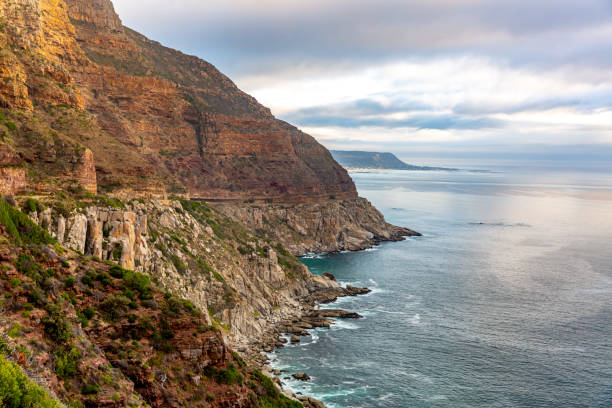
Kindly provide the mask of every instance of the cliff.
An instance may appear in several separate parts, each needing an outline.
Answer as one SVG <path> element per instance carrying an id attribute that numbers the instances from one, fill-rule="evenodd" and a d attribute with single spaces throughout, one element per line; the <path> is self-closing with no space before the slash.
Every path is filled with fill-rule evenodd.
<path id="1" fill-rule="evenodd" d="M 0 299 L 0 352 L 24 368 L 28 375 L 73 407 L 178 406 L 297 407 L 299 403 L 281 396 L 269 378 L 248 366 L 232 349 L 249 358 L 247 363 L 260 364 L 259 346 L 309 313 L 314 302 L 354 293 L 330 279 L 314 276 L 293 256 L 309 252 L 365 249 L 381 240 L 397 240 L 414 232 L 387 224 L 379 211 L 358 196 L 352 180 L 326 149 L 305 133 L 278 119 L 207 62 L 167 48 L 123 26 L 109 0 L 5 0 L 0 3 L 0 194 L 8 196 L 0 201 Z M 27 217 L 8 203 L 21 207 Z"/>
<path id="2" fill-rule="evenodd" d="M 320 291 L 342 294 L 340 286 L 332 280 L 314 277 L 280 245 L 258 237 L 245 228 L 201 203 L 182 201 L 165 202 L 137 200 L 127 204 L 114 200 L 104 203 L 79 203 L 72 209 L 67 201 L 42 203 L 30 198 L 22 203 L 27 216 L 0 199 L 0 291 L 3 300 L 0 304 L 0 353 L 23 367 L 28 375 L 69 406 L 104 407 L 300 407 L 298 403 L 283 396 L 268 377 L 248 366 L 232 348 L 244 352 L 278 324 L 298 320 L 308 309 L 299 299 Z"/>
<path id="3" fill-rule="evenodd" d="M 228 205 L 219 206 L 220 210 L 243 223 L 253 230 L 286 246 L 294 255 L 299 256 L 309 253 L 332 252 L 347 250 L 354 251 L 368 248 L 382 241 L 398 241 L 407 236 L 420 236 L 421 234 L 406 228 L 398 227 L 387 223 L 381 213 L 365 199 L 359 198 L 352 200 L 330 200 L 324 203 L 288 205 L 232 206 Z"/>
<path id="4" fill-rule="evenodd" d="M 61 154 L 60 141 L 92 150 L 100 189 L 122 195 L 179 193 L 202 199 L 242 201 L 252 199 L 292 202 L 316 201 L 334 195 L 340 198 L 356 198 L 355 187 L 346 172 L 334 161 L 329 152 L 312 138 L 290 125 L 274 118 L 270 112 L 207 62 L 165 47 L 123 27 L 109 0 L 7 0 L 0 5 L 0 44 L 2 51 L 0 62 L 0 106 L 11 109 L 6 120 L 15 126 L 0 130 L 4 135 L 2 143 L 25 155 L 43 155 L 51 142 Z M 31 171 L 39 180 L 32 180 L 31 187 L 43 192 L 56 189 L 58 180 L 45 180 L 45 175 L 59 173 L 53 164 L 33 156 Z M 15 109 L 26 110 L 20 115 L 13 115 Z M 60 182 L 71 178 L 67 174 Z"/>

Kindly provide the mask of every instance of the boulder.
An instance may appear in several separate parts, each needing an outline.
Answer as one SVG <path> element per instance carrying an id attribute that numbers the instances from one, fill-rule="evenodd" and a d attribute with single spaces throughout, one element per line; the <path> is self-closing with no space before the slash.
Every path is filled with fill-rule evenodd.
<path id="1" fill-rule="evenodd" d="M 349 285 L 347 285 L 345 289 L 345 293 L 349 296 L 353 296 L 362 295 L 366 294 L 371 293 L 371 290 L 367 288 L 362 288 L 356 287 Z"/>
<path id="2" fill-rule="evenodd" d="M 332 281 L 336 281 L 336 277 L 332 274 L 328 272 L 323 272 L 322 276 Z"/>
<path id="3" fill-rule="evenodd" d="M 292 375 L 292 377 L 300 381 L 308 381 L 311 379 L 310 376 L 305 373 L 301 372 L 299 372 L 297 373 Z"/>

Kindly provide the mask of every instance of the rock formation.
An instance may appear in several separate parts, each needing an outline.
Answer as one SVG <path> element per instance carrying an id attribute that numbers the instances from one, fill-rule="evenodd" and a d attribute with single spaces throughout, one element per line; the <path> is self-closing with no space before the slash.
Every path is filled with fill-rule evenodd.
<path id="1" fill-rule="evenodd" d="M 0 308 L 26 327 L 31 341 L 40 345 L 40 372 L 34 370 L 38 362 L 26 361 L 23 366 L 66 398 L 79 397 L 88 407 L 161 406 L 254 406 L 253 398 L 264 406 L 288 406 L 269 379 L 257 371 L 249 371 L 232 348 L 249 357 L 249 362 L 262 362 L 257 349 L 289 322 L 297 322 L 312 311 L 314 302 L 329 302 L 337 297 L 365 293 L 361 288 L 343 288 L 333 279 L 313 276 L 294 256 L 308 252 L 354 250 L 417 233 L 388 224 L 368 201 L 357 197 L 356 187 L 346 172 L 315 139 L 274 116 L 209 63 L 167 48 L 123 26 L 110 0 L 3 0 L 0 4 L 0 195 L 13 195 L 30 218 L 10 209 L 7 201 L 0 201 L 0 287 L 12 301 Z M 75 369 L 82 377 L 63 380 L 67 348 L 49 349 L 49 326 L 52 333 L 72 331 L 74 352 L 86 357 L 84 365 Z M 0 315 L 0 336 L 15 329 Z M 310 324 L 329 324 L 327 316 L 310 316 Z M 317 400 L 305 398 L 304 406 L 320 406 Z M 95 326 L 86 325 L 93 307 Z M 155 317 L 155 325 L 146 324 L 147 315 Z M 214 202 L 214 209 L 202 200 Z M 122 320 L 114 323 L 118 311 Z"/>
<path id="2" fill-rule="evenodd" d="M 401 240 L 406 236 L 419 236 L 420 234 L 406 228 L 397 227 L 387 223 L 381 213 L 365 199 L 358 198 L 350 200 L 330 200 L 315 204 L 243 206 L 239 205 L 227 205 L 219 206 L 220 210 L 262 234 L 279 241 L 295 254 L 299 256 L 307 253 L 330 252 L 365 249 L 381 241 L 394 241 Z"/>

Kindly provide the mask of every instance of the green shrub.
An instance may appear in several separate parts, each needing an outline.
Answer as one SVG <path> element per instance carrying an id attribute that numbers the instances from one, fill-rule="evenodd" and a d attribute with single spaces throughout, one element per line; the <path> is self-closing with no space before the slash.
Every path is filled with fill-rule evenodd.
<path id="1" fill-rule="evenodd" d="M 99 385 L 95 384 L 89 384 L 83 386 L 81 392 L 84 395 L 95 395 L 95 394 L 99 393 L 100 389 Z"/>
<path id="2" fill-rule="evenodd" d="M 31 381 L 27 377 L 19 366 L 6 360 L 4 356 L 0 355 L 0 407 L 13 408 L 61 408 L 59 401 L 53 399 L 45 392 L 43 388 Z"/>
<path id="3" fill-rule="evenodd" d="M 92 319 L 95 315 L 95 311 L 92 307 L 88 307 L 82 311 L 83 315 L 89 320 Z"/>
<path id="4" fill-rule="evenodd" d="M 73 277 L 69 277 L 64 280 L 64 283 L 67 288 L 73 287 L 75 285 L 76 281 L 77 280 Z"/>
<path id="5" fill-rule="evenodd" d="M 226 369 L 218 369 L 214 367 L 209 366 L 204 369 L 204 375 L 215 380 L 218 384 L 226 384 L 230 385 L 235 384 L 242 384 L 243 380 L 244 380 L 242 375 L 233 364 L 229 364 Z"/>
<path id="6" fill-rule="evenodd" d="M 95 279 L 100 282 L 105 287 L 110 286 L 112 283 L 111 277 L 105 272 L 104 271 L 100 271 L 96 276 L 96 278 Z"/>
<path id="7" fill-rule="evenodd" d="M 25 203 L 24 206 L 24 210 L 26 210 L 28 214 L 29 213 L 38 212 L 43 211 L 45 208 L 39 201 L 32 198 L 28 198 Z"/>
<path id="8" fill-rule="evenodd" d="M 100 309 L 102 310 L 104 319 L 108 321 L 114 322 L 123 317 L 125 314 L 130 303 L 130 300 L 124 296 L 120 295 L 114 295 L 105 299 L 100 305 Z"/>
<path id="9" fill-rule="evenodd" d="M 123 245 L 121 242 L 117 242 L 111 251 L 112 259 L 117 261 L 120 260 L 123 252 Z"/>
<path id="10" fill-rule="evenodd" d="M 0 224 L 4 225 L 9 235 L 18 243 L 32 244 L 39 245 L 55 243 L 55 240 L 50 236 L 48 232 L 36 225 L 27 215 L 11 206 L 6 200 L 0 199 Z"/>
<path id="11" fill-rule="evenodd" d="M 21 327 L 18 323 L 14 323 L 10 330 L 8 331 L 7 335 L 12 338 L 17 338 L 22 336 L 21 332 L 22 328 Z"/>
<path id="12" fill-rule="evenodd" d="M 187 267 L 178 256 L 177 256 L 173 254 L 169 256 L 173 264 L 179 273 L 184 274 L 187 272 Z"/>
<path id="13" fill-rule="evenodd" d="M 303 408 L 303 404 L 288 398 L 279 392 L 270 378 L 258 370 L 254 370 L 251 374 L 252 379 L 261 386 L 261 390 L 259 390 L 260 395 L 258 400 L 260 408 Z"/>
<path id="14" fill-rule="evenodd" d="M 129 270 L 125 271 L 123 279 L 126 285 L 131 289 L 139 292 L 141 299 L 146 299 L 150 298 L 150 292 L 152 289 L 150 279 L 147 275 Z"/>
<path id="15" fill-rule="evenodd" d="M 117 265 L 114 265 L 110 267 L 109 271 L 111 275 L 112 276 L 116 278 L 123 278 L 125 274 L 126 270 L 121 267 Z"/>
<path id="16" fill-rule="evenodd" d="M 81 355 L 80 351 L 73 347 L 66 346 L 62 346 L 56 350 L 54 354 L 55 371 L 58 376 L 63 379 L 73 378 L 77 375 L 79 366 L 81 359 Z"/>
<path id="17" fill-rule="evenodd" d="M 15 277 L 13 278 L 11 278 L 9 282 L 12 288 L 16 288 L 20 286 L 21 286 L 21 280 Z"/>
<path id="18" fill-rule="evenodd" d="M 46 309 L 48 314 L 42 318 L 42 322 L 45 328 L 45 333 L 58 344 L 62 344 L 68 342 L 72 336 L 70 323 L 68 321 L 60 305 L 56 303 L 57 304 L 48 304 Z"/>
<path id="19" fill-rule="evenodd" d="M 19 272 L 27 276 L 33 280 L 38 284 L 42 283 L 43 277 L 43 270 L 42 266 L 35 261 L 30 255 L 24 254 L 20 254 L 17 259 L 15 266 Z"/>
<path id="20" fill-rule="evenodd" d="M 95 271 L 89 269 L 81 279 L 82 283 L 89 287 L 93 287 L 94 283 L 94 279 L 95 280 L 97 275 L 96 275 Z"/>

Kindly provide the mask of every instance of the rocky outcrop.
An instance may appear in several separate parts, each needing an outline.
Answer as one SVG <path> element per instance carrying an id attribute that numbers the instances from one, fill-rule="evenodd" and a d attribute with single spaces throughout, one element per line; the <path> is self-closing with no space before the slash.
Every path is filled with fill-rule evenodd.
<path id="1" fill-rule="evenodd" d="M 121 21 L 115 11 L 112 3 L 107 0 L 86 0 L 70 1 L 66 1 L 70 17 L 72 19 L 89 23 L 105 29 L 121 31 L 123 27 Z"/>
<path id="2" fill-rule="evenodd" d="M 75 171 L 77 180 L 84 190 L 91 193 L 97 193 L 97 179 L 93 153 L 90 149 L 85 149 L 80 159 L 80 162 L 78 166 Z"/>
<path id="3" fill-rule="evenodd" d="M 358 198 L 351 200 L 329 200 L 323 203 L 292 205 L 219 205 L 219 210 L 241 222 L 258 232 L 279 241 L 295 255 L 303 255 L 307 253 L 333 252 L 345 250 L 359 250 L 368 248 L 382 241 L 393 241 L 402 240 L 406 236 L 420 236 L 418 232 L 388 224 L 380 212 L 365 199 Z"/>
<path id="4" fill-rule="evenodd" d="M 13 195 L 22 193 L 26 191 L 27 186 L 26 169 L 22 168 L 13 168 L 15 167 L 4 168 L 0 167 L 0 194 L 5 195 Z"/>
<path id="5" fill-rule="evenodd" d="M 205 312 L 209 323 L 217 322 L 227 326 L 226 339 L 230 345 L 245 351 L 275 325 L 300 316 L 310 310 L 299 301 L 314 292 L 324 290 L 339 296 L 344 293 L 339 284 L 328 279 L 313 276 L 303 265 L 267 241 L 201 203 L 183 204 L 177 201 L 153 201 L 135 200 L 121 208 L 93 205 L 74 210 L 67 218 L 53 209 L 53 203 L 46 209 L 28 214 L 36 223 L 48 229 L 60 244 L 104 261 L 115 261 L 125 268 L 148 274 L 163 288 L 194 303 L 199 309 Z M 204 212 L 189 212 L 190 205 L 195 205 Z"/>
<path id="6" fill-rule="evenodd" d="M 195 198 L 241 202 L 247 200 L 297 202 L 325 200 L 331 195 L 341 198 L 356 197 L 355 187 L 346 171 L 334 161 L 329 152 L 312 138 L 287 123 L 278 120 L 252 97 L 239 90 L 234 83 L 205 61 L 162 46 L 122 26 L 110 0 L 8 0 L 0 3 L 0 25 L 4 28 L 0 34 L 0 107 L 32 111 L 30 116 L 17 118 L 18 130 L 11 135 L 19 149 L 44 154 L 49 137 L 61 139 L 91 150 L 96 161 L 97 184 L 122 196 L 181 193 Z M 42 182 L 35 185 L 42 190 L 51 190 L 59 185 L 48 177 L 69 180 L 72 175 L 43 160 L 31 169 Z M 93 183 L 83 183 L 86 189 L 93 191 Z M 36 146 L 27 145 L 28 140 L 37 140 Z M 71 111 L 58 114 L 56 107 Z"/>

